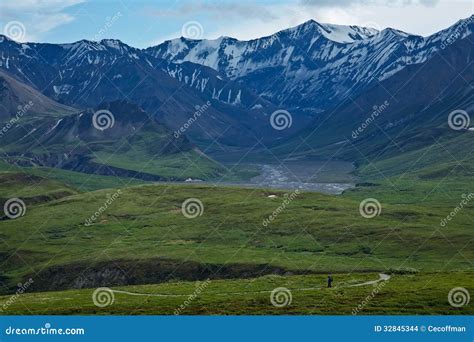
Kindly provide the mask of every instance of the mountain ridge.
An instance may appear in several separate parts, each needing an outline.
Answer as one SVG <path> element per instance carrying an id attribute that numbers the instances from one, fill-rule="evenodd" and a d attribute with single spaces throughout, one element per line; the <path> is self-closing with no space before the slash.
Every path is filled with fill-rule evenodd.
<path id="1" fill-rule="evenodd" d="M 210 41 L 179 38 L 145 49 L 134 48 L 116 39 L 104 39 L 98 42 L 84 40 L 67 44 L 21 43 L 2 38 L 0 45 L 0 67 L 21 80 L 41 90 L 43 94 L 61 103 L 81 107 L 94 107 L 101 102 L 119 100 L 125 97 L 155 115 L 169 127 L 176 130 L 192 116 L 196 107 L 211 100 L 208 111 L 187 133 L 196 142 L 211 142 L 217 139 L 224 144 L 252 145 L 259 137 L 269 144 L 295 133 L 309 122 L 325 111 L 352 97 L 357 96 L 382 81 L 394 76 L 409 65 L 425 63 L 439 52 L 466 38 L 474 31 L 474 16 L 456 22 L 450 27 L 427 37 L 416 36 L 390 28 L 377 32 L 364 30 L 355 26 L 324 25 L 310 21 L 270 36 L 248 41 L 225 37 Z M 270 115 L 278 109 L 285 109 L 294 115 L 293 125 L 287 130 L 275 132 L 269 124 Z M 342 43 L 328 39 L 323 35 L 336 28 L 342 30 L 346 37 L 355 34 L 351 42 Z"/>
<path id="2" fill-rule="evenodd" d="M 45 95 L 61 103 L 81 108 L 95 107 L 102 102 L 126 99 L 139 105 L 162 121 L 171 129 L 178 129 L 193 115 L 196 106 L 200 106 L 210 100 L 214 103 L 200 119 L 199 124 L 191 126 L 187 133 L 192 137 L 210 140 L 218 139 L 231 143 L 238 138 L 245 141 L 258 132 L 258 128 L 266 126 L 266 116 L 275 110 L 272 104 L 260 99 L 243 85 L 227 81 L 216 72 L 203 66 L 193 64 L 190 69 L 182 65 L 173 65 L 168 61 L 151 57 L 134 48 L 115 40 L 102 40 L 102 43 L 83 40 L 72 44 L 61 45 L 47 44 L 22 44 L 9 40 L 0 45 L 0 68 L 21 81 L 34 87 Z M 214 84 L 214 88 L 196 89 L 195 85 L 205 83 Z M 257 108 L 247 107 L 252 104 L 260 104 Z M 187 79 L 194 81 L 195 75 L 199 76 L 195 84 Z M 177 68 L 182 70 L 172 73 Z M 179 73 L 184 74 L 180 80 Z M 252 132 L 252 126 L 257 128 Z"/>
<path id="3" fill-rule="evenodd" d="M 350 95 L 354 95 L 352 89 L 366 90 L 374 81 L 386 79 L 410 64 L 423 63 L 438 51 L 449 46 L 454 41 L 465 38 L 474 31 L 474 16 L 456 22 L 450 27 L 427 37 L 412 35 L 390 28 L 385 29 L 365 39 L 343 44 L 322 38 L 320 34 L 313 34 L 318 23 L 307 22 L 292 29 L 283 30 L 271 36 L 247 41 L 238 41 L 234 39 L 208 40 L 189 40 L 178 38 L 144 50 L 153 56 L 170 60 L 176 63 L 190 62 L 210 67 L 224 74 L 231 79 L 244 82 L 258 94 L 269 101 L 291 108 L 300 106 L 314 108 L 316 112 L 326 109 Z M 268 84 L 274 84 L 283 79 L 284 83 L 277 84 L 270 89 L 266 89 Z M 320 94 L 321 98 L 315 98 L 310 94 Z"/>

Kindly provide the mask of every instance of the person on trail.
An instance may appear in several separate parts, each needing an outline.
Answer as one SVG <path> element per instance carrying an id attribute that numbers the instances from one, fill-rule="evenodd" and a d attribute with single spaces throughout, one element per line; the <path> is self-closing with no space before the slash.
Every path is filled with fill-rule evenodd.
<path id="1" fill-rule="evenodd" d="M 333 287 L 332 286 L 333 278 L 331 274 L 329 274 L 327 279 L 328 287 L 329 288 Z"/>

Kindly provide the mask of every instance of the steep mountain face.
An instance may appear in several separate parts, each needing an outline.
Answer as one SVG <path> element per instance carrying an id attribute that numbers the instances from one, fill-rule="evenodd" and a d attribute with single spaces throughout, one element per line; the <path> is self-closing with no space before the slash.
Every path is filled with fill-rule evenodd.
<path id="1" fill-rule="evenodd" d="M 77 110 L 58 103 L 43 95 L 33 88 L 23 83 L 18 81 L 6 73 L 0 70 L 0 123 L 12 119 L 16 120 L 18 116 L 37 114 L 62 115 L 72 113 Z"/>
<path id="2" fill-rule="evenodd" d="M 191 88 L 201 93 L 207 98 L 221 102 L 225 104 L 242 107 L 249 109 L 253 109 L 263 107 L 271 109 L 276 107 L 273 104 L 261 98 L 251 91 L 242 83 L 231 80 L 224 75 L 211 68 L 193 63 L 187 62 L 179 63 L 173 63 L 165 60 L 155 59 L 154 64 L 155 68 L 163 70 L 171 77 Z"/>
<path id="3" fill-rule="evenodd" d="M 177 63 L 190 62 L 208 66 L 224 74 L 231 79 L 243 82 L 261 96 L 275 103 L 289 107 L 306 107 L 313 108 L 317 111 L 334 106 L 347 97 L 360 93 L 378 81 L 386 79 L 395 74 L 409 65 L 422 63 L 430 59 L 439 51 L 474 32 L 474 15 L 469 18 L 460 21 L 451 27 L 426 38 L 388 28 L 380 32 L 352 26 L 348 27 L 332 25 L 324 25 L 311 21 L 290 29 L 279 32 L 271 36 L 248 41 L 239 41 L 235 39 L 224 37 L 214 40 L 193 40 L 182 38 L 167 41 L 157 46 L 145 49 L 151 56 L 167 59 Z"/>

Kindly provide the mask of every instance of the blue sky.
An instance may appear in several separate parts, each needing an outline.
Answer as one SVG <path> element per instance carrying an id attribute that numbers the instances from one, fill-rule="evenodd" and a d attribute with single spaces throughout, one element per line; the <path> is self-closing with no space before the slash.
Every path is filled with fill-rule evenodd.
<path id="1" fill-rule="evenodd" d="M 165 40 L 185 35 L 196 38 L 216 38 L 223 35 L 244 39 L 249 39 L 271 34 L 279 30 L 296 25 L 310 19 L 325 23 L 360 25 L 378 28 L 393 27 L 415 34 L 428 35 L 451 25 L 459 19 L 467 17 L 474 13 L 474 0 L 294 0 L 280 1 L 272 0 L 250 1 L 195 1 L 177 0 L 173 1 L 79 0 L 6 0 L 0 2 L 0 29 L 6 34 L 19 41 L 32 41 L 58 43 L 72 42 L 83 39 L 99 40 L 105 38 L 116 38 L 136 47 L 146 47 L 157 44 Z"/>

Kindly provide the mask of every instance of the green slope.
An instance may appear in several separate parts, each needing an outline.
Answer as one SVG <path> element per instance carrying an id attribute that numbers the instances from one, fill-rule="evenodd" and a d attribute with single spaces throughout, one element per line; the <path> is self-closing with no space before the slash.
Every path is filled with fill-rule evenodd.
<path id="1" fill-rule="evenodd" d="M 271 275 L 253 279 L 199 281 L 193 282 L 170 282 L 165 284 L 118 287 L 112 287 L 116 290 L 142 294 L 137 296 L 124 293 L 115 293 L 109 304 L 102 308 L 94 305 L 93 298 L 94 289 L 73 290 L 58 292 L 28 293 L 22 295 L 4 310 L 3 314 L 56 314 L 69 315 L 73 314 L 102 315 L 112 314 L 117 315 L 172 315 L 178 313 L 184 315 L 262 315 L 351 315 L 355 313 L 362 315 L 411 315 L 415 314 L 460 315 L 473 315 L 473 307 L 468 305 L 458 308 L 451 307 L 447 299 L 448 291 L 461 285 L 471 289 L 474 285 L 472 272 L 449 272 L 445 273 L 428 273 L 409 275 L 393 275 L 391 279 L 382 285 L 350 286 L 379 278 L 377 273 L 357 274 L 334 274 L 335 287 L 331 289 L 325 288 L 326 275 L 284 276 Z M 273 289 L 285 286 L 291 293 L 291 302 L 287 305 L 279 308 L 272 305 L 270 297 Z M 0 307 L 9 301 L 10 296 L 2 296 L 0 300 Z M 199 293 L 195 289 L 202 289 Z"/>
<path id="2" fill-rule="evenodd" d="M 110 189 L 73 195 L 44 203 L 32 204 L 24 217 L 0 222 L 2 230 L 2 245 L 5 275 L 8 279 L 5 285 L 9 288 L 33 272 L 46 272 L 45 284 L 55 288 L 53 265 L 64 266 L 68 270 L 95 265 L 103 261 L 140 260 L 144 262 L 143 267 L 147 267 L 147 262 L 156 263 L 155 258 L 167 258 L 179 264 L 185 261 L 210 264 L 269 264 L 292 270 L 319 272 L 383 270 L 400 266 L 416 268 L 422 271 L 438 271 L 440 263 L 450 260 L 451 269 L 469 269 L 470 264 L 463 256 L 472 257 L 471 251 L 465 250 L 462 256 L 453 252 L 464 248 L 470 237 L 472 206 L 459 213 L 455 221 L 441 232 L 437 230 L 440 220 L 452 210 L 453 202 L 440 203 L 436 208 L 423 205 L 392 203 L 381 198 L 383 213 L 375 219 L 362 218 L 359 212 L 359 202 L 367 196 L 377 196 L 376 192 L 355 193 L 341 198 L 314 193 L 301 193 L 267 227 L 261 222 L 280 206 L 284 192 L 231 188 L 216 188 L 208 186 L 149 185 L 121 189 L 121 194 L 92 225 L 86 226 L 85 221 L 99 209 L 116 190 Z M 188 198 L 199 198 L 204 206 L 203 215 L 193 219 L 185 218 L 181 212 L 181 204 Z M 27 262 L 8 262 L 18 257 Z M 268 198 L 268 194 L 277 194 L 277 199 Z M 451 246 L 443 238 L 449 234 Z M 8 195 L 16 194 L 14 186 Z M 420 243 L 426 243 L 423 249 L 419 249 Z"/>
<path id="3" fill-rule="evenodd" d="M 474 256 L 469 246 L 474 205 L 468 205 L 446 226 L 441 228 L 439 223 L 458 201 L 453 201 L 466 182 L 464 177 L 457 178 L 435 188 L 438 178 L 420 183 L 413 179 L 391 179 L 398 187 L 392 192 L 389 183 L 356 188 L 339 197 L 310 193 L 300 193 L 266 227 L 262 222 L 277 209 L 285 198 L 284 192 L 259 189 L 217 188 L 207 186 L 145 185 L 120 189 L 120 194 L 90 226 L 84 222 L 119 190 L 109 189 L 80 194 L 62 183 L 37 178 L 30 182 L 14 173 L 1 173 L 0 180 L 1 193 L 24 198 L 27 204 L 25 217 L 0 221 L 1 235 L 2 293 L 13 293 L 18 282 L 34 281 L 25 293 L 11 302 L 11 294 L 0 297 L 1 314 L 172 314 L 208 277 L 212 280 L 195 300 L 183 309 L 182 314 L 349 314 L 374 290 L 373 286 L 350 286 L 379 278 L 376 271 L 393 275 L 359 314 L 472 314 L 471 307 L 453 308 L 447 301 L 447 293 L 455 287 L 473 288 L 471 261 Z M 115 293 L 113 304 L 102 309 L 94 305 L 91 294 L 99 285 L 142 295 Z M 272 289 L 284 286 L 292 291 L 292 304 L 284 308 L 272 307 L 269 297 Z M 372 219 L 360 217 L 359 202 L 368 197 L 377 198 L 383 207 L 380 215 Z M 182 216 L 181 205 L 186 198 L 197 198 L 203 202 L 202 215 L 192 219 Z M 325 289 L 325 275 L 333 271 L 336 285 L 332 290 Z M 28 199 L 67 190 L 71 192 L 63 197 L 43 197 L 39 203 Z M 429 193 L 430 201 L 423 201 L 418 197 Z M 56 289 L 70 289 L 57 292 L 35 292 Z M 146 294 L 163 294 L 171 296 L 150 296 Z"/>
<path id="4" fill-rule="evenodd" d="M 183 136 L 175 138 L 170 130 L 156 121 L 136 106 L 122 101 L 103 105 L 113 116 L 114 124 L 103 131 L 94 127 L 94 113 L 90 111 L 65 115 L 60 118 L 49 115 L 32 114 L 23 116 L 17 124 L 11 127 L 2 138 L 0 148 L 3 161 L 21 167 L 32 167 L 55 168 L 121 178 L 133 178 L 145 181 L 170 180 L 183 180 L 189 177 L 207 179 L 223 176 L 225 169 L 199 151 Z M 60 171 L 51 171 L 56 175 Z"/>

